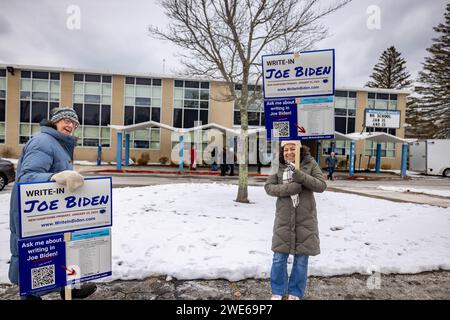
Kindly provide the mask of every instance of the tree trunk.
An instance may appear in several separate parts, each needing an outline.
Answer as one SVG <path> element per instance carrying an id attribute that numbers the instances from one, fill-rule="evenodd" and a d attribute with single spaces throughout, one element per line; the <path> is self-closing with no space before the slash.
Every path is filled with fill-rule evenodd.
<path id="1" fill-rule="evenodd" d="M 241 160 L 241 164 L 239 164 L 239 185 L 237 197 L 235 202 L 249 203 L 248 196 L 248 147 L 247 149 L 248 143 L 248 135 L 246 130 L 244 133 L 241 133 L 241 141 L 243 141 L 243 145 L 242 147 L 244 151 L 243 153 L 243 157 Z"/>
<path id="2" fill-rule="evenodd" d="M 241 133 L 240 142 L 243 144 L 240 149 L 243 154 L 241 156 L 241 160 L 239 166 L 239 186 L 237 195 L 236 202 L 249 203 L 248 196 L 248 115 L 247 111 L 248 107 L 248 71 L 249 69 L 245 63 L 244 68 L 242 86 L 242 90 L 240 100 L 241 127 Z"/>

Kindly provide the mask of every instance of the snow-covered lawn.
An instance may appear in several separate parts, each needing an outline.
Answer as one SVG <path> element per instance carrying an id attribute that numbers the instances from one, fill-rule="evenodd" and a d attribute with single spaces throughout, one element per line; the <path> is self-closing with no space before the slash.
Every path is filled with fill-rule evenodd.
<path id="1" fill-rule="evenodd" d="M 221 278 L 235 281 L 246 278 L 269 278 L 272 254 L 270 249 L 275 208 L 275 199 L 266 195 L 263 187 L 249 187 L 250 204 L 235 203 L 237 186 L 218 184 L 174 184 L 147 187 L 113 189 L 113 276 L 104 280 L 142 278 L 152 275 L 168 275 L 180 279 L 210 279 Z M 310 258 L 310 274 L 323 276 L 356 273 L 366 274 L 372 270 L 388 273 L 413 273 L 440 268 L 450 270 L 450 209 L 420 205 L 399 203 L 342 193 L 325 192 L 316 195 L 322 254 Z M 9 194 L 0 194 L 0 283 L 8 283 L 7 277 L 9 253 Z"/>

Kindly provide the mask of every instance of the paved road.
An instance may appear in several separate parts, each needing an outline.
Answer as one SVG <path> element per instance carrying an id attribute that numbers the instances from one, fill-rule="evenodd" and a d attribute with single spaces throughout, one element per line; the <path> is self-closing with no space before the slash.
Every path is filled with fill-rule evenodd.
<path id="1" fill-rule="evenodd" d="M 373 276 L 357 274 L 329 277 L 309 277 L 305 298 L 310 300 L 323 299 L 343 300 L 358 299 L 368 300 L 373 299 L 450 299 L 450 271 L 435 271 L 416 274 L 398 274 Z M 235 282 L 224 280 L 195 280 L 183 281 L 175 279 L 167 279 L 163 277 L 152 277 L 141 280 L 117 281 L 106 283 L 98 283 L 98 290 L 87 299 L 92 300 L 219 300 L 270 300 L 270 285 L 269 280 L 251 279 Z M 14 300 L 19 299 L 17 286 L 0 284 L 0 300 Z M 47 300 L 59 300 L 60 296 L 56 292 L 43 297 Z"/>

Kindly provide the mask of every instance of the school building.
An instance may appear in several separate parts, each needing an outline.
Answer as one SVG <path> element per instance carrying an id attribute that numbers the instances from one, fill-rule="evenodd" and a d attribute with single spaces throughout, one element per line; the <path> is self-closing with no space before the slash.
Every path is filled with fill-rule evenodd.
<path id="1" fill-rule="evenodd" d="M 234 102 L 227 99 L 228 89 L 223 82 L 207 80 L 191 79 L 164 74 L 122 74 L 104 71 L 0 64 L 0 156 L 18 157 L 24 145 L 32 135 L 40 131 L 39 124 L 42 119 L 47 118 L 51 109 L 61 105 L 74 107 L 80 120 L 80 125 L 75 134 L 78 138 L 78 144 L 74 156 L 75 160 L 97 161 L 97 145 L 102 144 L 102 161 L 116 162 L 117 134 L 109 125 L 131 125 L 146 122 L 150 120 L 176 128 L 192 128 L 197 120 L 204 124 L 213 123 L 228 128 L 238 129 L 240 125 L 240 113 Z M 400 129 L 378 129 L 374 131 L 383 131 L 404 139 L 406 98 L 409 91 L 371 88 L 345 87 L 336 86 L 335 95 L 335 130 L 343 134 L 373 130 L 363 127 L 365 108 L 401 111 Z M 135 131 L 130 134 L 130 157 L 138 159 L 142 153 L 149 153 L 151 163 L 157 163 L 161 157 L 170 157 L 173 145 L 177 143 L 170 130 L 154 127 Z M 305 141 L 311 147 L 314 155 L 319 151 L 321 166 L 324 166 L 326 156 L 332 148 L 337 152 L 341 167 L 345 165 L 349 154 L 350 142 L 342 140 Z M 377 144 L 367 139 L 355 143 L 356 169 L 366 169 L 370 158 L 372 168 L 374 164 Z M 382 169 L 400 169 L 401 157 L 401 143 L 384 142 L 382 146 Z M 262 101 L 256 101 L 249 106 L 249 128 L 265 127 L 264 108 Z M 185 145 L 185 149 L 189 151 L 189 146 Z"/>

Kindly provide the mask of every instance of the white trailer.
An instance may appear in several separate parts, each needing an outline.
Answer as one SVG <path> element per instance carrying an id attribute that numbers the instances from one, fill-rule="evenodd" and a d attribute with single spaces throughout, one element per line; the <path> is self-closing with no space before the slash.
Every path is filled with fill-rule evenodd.
<path id="1" fill-rule="evenodd" d="M 426 140 L 409 143 L 409 170 L 423 173 L 431 175 L 441 175 L 446 177 L 450 177 L 450 139 L 430 139 Z"/>

